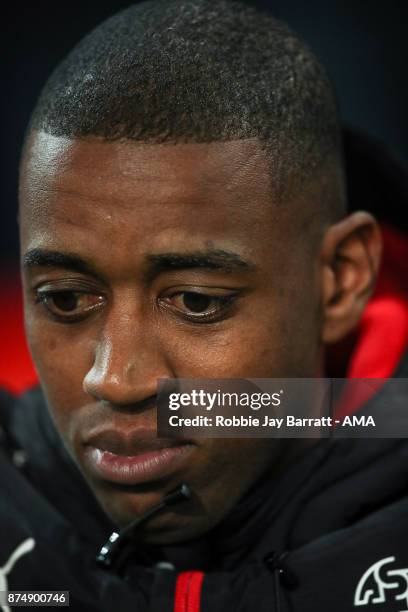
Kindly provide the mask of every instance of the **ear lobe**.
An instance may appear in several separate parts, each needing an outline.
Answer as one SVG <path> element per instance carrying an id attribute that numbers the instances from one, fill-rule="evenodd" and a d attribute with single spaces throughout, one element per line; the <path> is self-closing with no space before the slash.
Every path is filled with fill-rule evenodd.
<path id="1" fill-rule="evenodd" d="M 376 221 L 368 212 L 355 212 L 328 229 L 323 240 L 321 252 L 322 274 L 323 323 L 322 328 L 322 342 L 327 343 L 333 343 L 344 337 L 356 326 L 373 291 L 378 273 L 382 249 L 382 242 L 380 230 Z"/>

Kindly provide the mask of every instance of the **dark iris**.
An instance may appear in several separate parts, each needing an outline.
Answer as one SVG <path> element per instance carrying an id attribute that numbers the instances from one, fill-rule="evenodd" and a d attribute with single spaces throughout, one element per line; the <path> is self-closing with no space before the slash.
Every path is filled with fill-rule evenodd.
<path id="1" fill-rule="evenodd" d="M 198 313 L 208 310 L 212 302 L 213 298 L 202 294 L 196 293 L 184 293 L 183 300 L 185 308 L 193 312 Z"/>
<path id="2" fill-rule="evenodd" d="M 72 311 L 76 309 L 78 304 L 78 296 L 73 292 L 58 292 L 52 296 L 52 300 L 56 308 L 64 312 L 68 312 Z"/>

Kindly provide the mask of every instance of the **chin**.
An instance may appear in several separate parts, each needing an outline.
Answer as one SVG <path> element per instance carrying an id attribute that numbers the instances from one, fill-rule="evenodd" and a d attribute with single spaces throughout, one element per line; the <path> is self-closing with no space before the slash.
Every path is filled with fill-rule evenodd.
<path id="1" fill-rule="evenodd" d="M 140 537 L 141 541 L 151 544 L 158 545 L 169 545 L 181 543 L 197 539 L 209 532 L 212 527 L 211 521 L 207 520 L 202 517 L 176 517 L 173 521 L 171 517 L 167 517 L 163 516 L 153 524 L 148 526 L 143 530 L 141 530 Z"/>
<path id="2" fill-rule="evenodd" d="M 179 505 L 176 512 L 169 509 L 160 511 L 139 528 L 139 539 L 144 542 L 157 545 L 166 545 L 178 543 L 198 538 L 213 528 L 218 521 L 207 513 L 200 500 L 197 498 L 186 501 Z M 164 495 L 162 491 L 151 491 L 143 493 L 133 494 L 121 492 L 116 492 L 112 495 L 97 496 L 105 512 L 120 529 L 125 527 L 142 516 L 161 501 Z"/>

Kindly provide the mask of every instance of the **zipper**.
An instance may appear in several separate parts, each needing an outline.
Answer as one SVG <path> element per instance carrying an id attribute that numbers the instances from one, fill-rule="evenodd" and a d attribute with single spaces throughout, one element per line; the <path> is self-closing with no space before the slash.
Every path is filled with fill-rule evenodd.
<path id="1" fill-rule="evenodd" d="M 177 578 L 175 598 L 174 612 L 200 612 L 201 608 L 201 593 L 204 576 L 204 572 L 195 571 L 181 572 Z"/>

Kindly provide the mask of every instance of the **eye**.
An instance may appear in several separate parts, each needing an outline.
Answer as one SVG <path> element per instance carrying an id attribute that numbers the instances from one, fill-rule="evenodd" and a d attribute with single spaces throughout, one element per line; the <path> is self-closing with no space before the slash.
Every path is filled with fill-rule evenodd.
<path id="1" fill-rule="evenodd" d="M 65 290 L 53 291 L 37 290 L 37 302 L 41 303 L 51 315 L 60 320 L 71 321 L 77 321 L 82 319 L 95 310 L 100 308 L 105 302 L 104 296 L 96 294 L 70 290 Z"/>
<path id="2" fill-rule="evenodd" d="M 235 295 L 228 295 L 218 296 L 197 292 L 191 292 L 183 291 L 163 298 L 164 303 L 175 311 L 181 314 L 188 319 L 202 322 L 213 321 L 222 315 L 234 299 Z"/>

